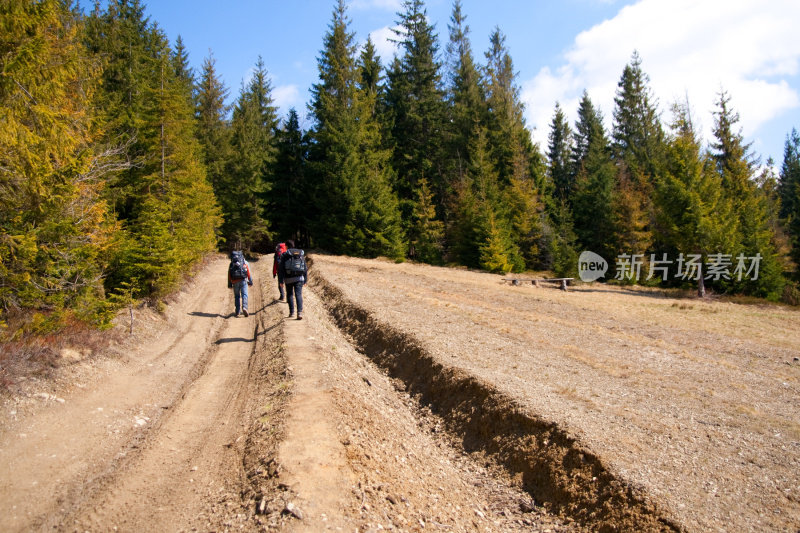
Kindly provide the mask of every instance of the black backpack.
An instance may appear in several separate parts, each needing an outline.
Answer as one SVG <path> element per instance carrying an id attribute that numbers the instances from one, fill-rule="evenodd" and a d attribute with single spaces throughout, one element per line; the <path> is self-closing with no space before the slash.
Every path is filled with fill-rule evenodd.
<path id="1" fill-rule="evenodd" d="M 248 278 L 246 263 L 242 251 L 235 251 L 231 253 L 231 261 L 229 267 L 229 275 L 232 280 L 240 280 Z"/>
<path id="2" fill-rule="evenodd" d="M 285 276 L 289 278 L 303 276 L 306 272 L 307 269 L 305 260 L 304 251 L 300 249 L 295 249 L 293 248 L 288 250 L 284 255 L 288 254 L 284 261 L 283 265 Z"/>

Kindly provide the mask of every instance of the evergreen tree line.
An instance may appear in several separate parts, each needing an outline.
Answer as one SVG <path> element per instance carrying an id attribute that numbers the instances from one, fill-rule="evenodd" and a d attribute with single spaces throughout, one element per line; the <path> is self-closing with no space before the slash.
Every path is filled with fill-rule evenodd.
<path id="1" fill-rule="evenodd" d="M 313 88 L 310 109 L 315 122 L 307 133 L 296 132 L 294 111 L 277 136 L 291 135 L 297 141 L 280 146 L 277 160 L 292 162 L 293 174 L 283 163 L 271 182 L 284 191 L 288 179 L 303 191 L 302 217 L 292 226 L 274 225 L 281 232 L 335 253 L 414 259 L 434 264 L 456 264 L 498 272 L 548 269 L 561 276 L 575 276 L 580 250 L 593 250 L 611 263 L 609 277 L 628 283 L 658 283 L 670 286 L 695 285 L 703 295 L 708 285 L 715 290 L 778 299 L 798 262 L 798 134 L 789 135 L 780 175 L 772 175 L 773 161 L 762 168 L 743 139 L 729 95 L 722 90 L 715 103 L 713 141 L 705 148 L 696 131 L 688 101 L 675 103 L 665 126 L 636 51 L 619 77 L 610 132 L 605 130 L 603 115 L 584 91 L 573 126 L 556 102 L 545 151 L 532 143 L 524 118 L 513 62 L 500 29 L 492 31 L 483 64 L 476 62 L 460 0 L 454 0 L 446 49 L 440 53 L 436 31 L 428 22 L 423 0 L 405 0 L 397 22 L 398 53 L 384 69 L 370 39 L 359 48 L 351 31 L 344 1 L 337 1 L 318 61 L 319 81 Z M 635 271 L 620 264 L 621 257 L 640 264 Z M 269 209 L 282 209 L 279 195 Z"/>
<path id="2" fill-rule="evenodd" d="M 739 118 L 724 91 L 716 103 L 713 143 L 704 148 L 695 130 L 687 101 L 673 105 L 670 122 L 664 127 L 637 53 L 624 69 L 617 88 L 611 132 L 605 130 L 603 116 L 584 92 L 574 126 L 557 103 L 545 151 L 533 144 L 525 120 L 513 63 L 500 28 L 493 30 L 482 62 L 475 57 L 460 0 L 455 0 L 444 50 L 420 0 L 406 0 L 398 14 L 397 55 L 384 67 L 371 41 L 357 44 L 343 0 L 337 2 L 318 57 L 319 78 L 308 106 L 313 124 L 304 132 L 295 109 L 281 120 L 273 103 L 270 77 L 261 57 L 230 108 L 213 57 L 207 57 L 196 76 L 180 38 L 172 45 L 138 0 L 112 0 L 84 14 L 68 0 L 9 0 L 1 4 L 0 97 L 0 304 L 4 320 L 22 310 L 36 310 L 33 328 L 79 319 L 104 320 L 121 301 L 167 294 L 193 265 L 215 248 L 269 251 L 275 241 L 288 239 L 334 253 L 462 265 L 497 272 L 550 269 L 559 275 L 574 275 L 580 250 L 596 251 L 611 263 L 622 254 L 644 257 L 643 273 L 662 257 L 696 254 L 705 262 L 718 253 L 761 258 L 758 280 L 712 277 L 705 281 L 716 290 L 777 298 L 800 259 L 800 137 L 795 130 L 788 136 L 780 174 L 762 173 L 737 127 Z M 671 263 L 669 284 L 679 285 L 677 266 Z"/>

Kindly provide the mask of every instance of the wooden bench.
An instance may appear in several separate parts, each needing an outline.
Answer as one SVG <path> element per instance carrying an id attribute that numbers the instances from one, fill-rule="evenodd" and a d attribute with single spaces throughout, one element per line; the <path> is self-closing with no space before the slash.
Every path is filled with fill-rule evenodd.
<path id="1" fill-rule="evenodd" d="M 553 282 L 560 283 L 560 289 L 566 291 L 567 289 L 568 282 L 573 280 L 575 278 L 536 278 L 532 279 L 514 278 L 502 278 L 504 282 L 509 282 L 513 285 L 517 286 L 524 282 L 531 282 L 535 287 L 539 287 L 539 282 Z"/>

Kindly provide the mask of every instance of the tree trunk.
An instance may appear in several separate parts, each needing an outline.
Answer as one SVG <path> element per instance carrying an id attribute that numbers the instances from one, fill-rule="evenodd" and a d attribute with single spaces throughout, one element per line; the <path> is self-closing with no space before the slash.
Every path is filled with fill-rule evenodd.
<path id="1" fill-rule="evenodd" d="M 702 262 L 698 268 L 698 281 L 697 290 L 699 298 L 705 298 L 706 291 L 705 290 L 704 279 L 702 267 Z"/>

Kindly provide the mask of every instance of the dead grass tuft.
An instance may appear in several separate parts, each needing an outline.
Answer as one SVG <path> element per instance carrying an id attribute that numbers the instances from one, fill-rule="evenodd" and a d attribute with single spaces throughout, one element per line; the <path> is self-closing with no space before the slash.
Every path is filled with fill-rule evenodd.
<path id="1" fill-rule="evenodd" d="M 48 328 L 43 331 L 36 328 L 36 322 L 43 320 L 34 313 L 25 315 L 17 315 L 9 320 L 9 325 L 0 337 L 0 392 L 7 392 L 23 378 L 33 377 L 50 378 L 58 368 L 104 350 L 111 343 L 119 340 L 119 333 L 113 330 L 101 331 L 70 316 L 62 322 L 57 329 Z"/>

